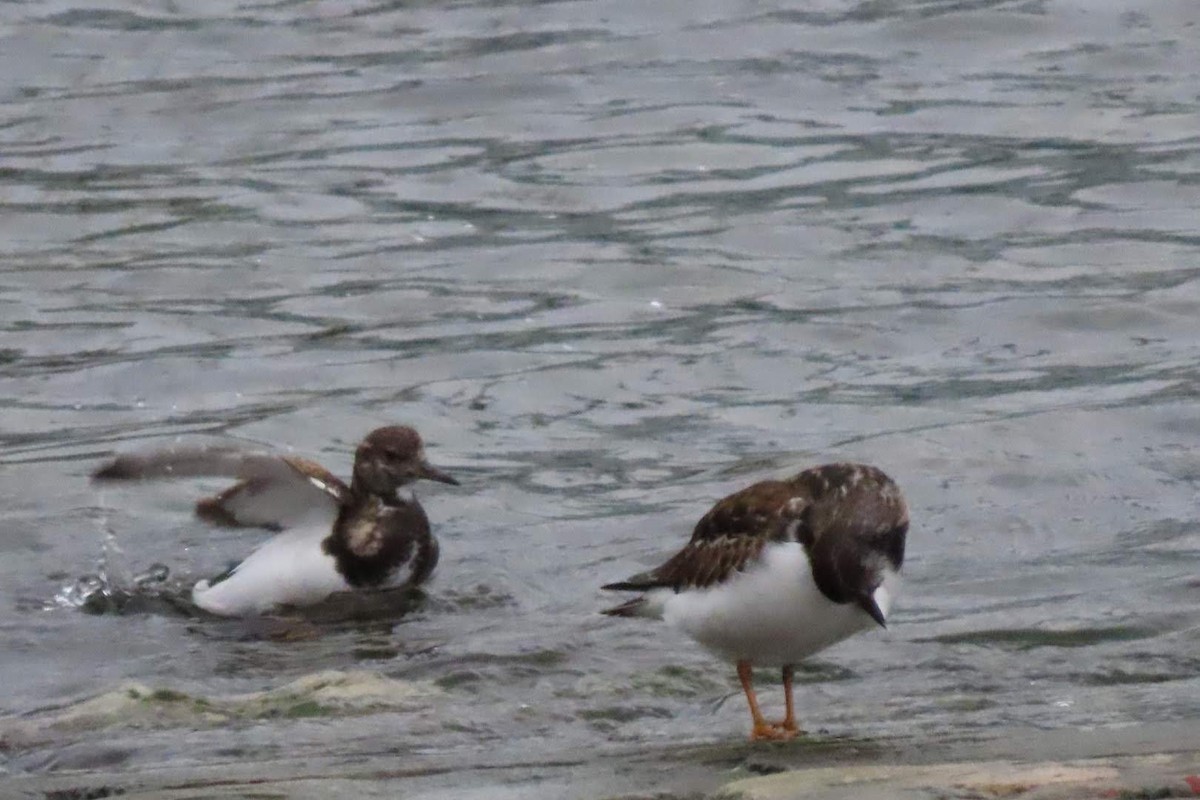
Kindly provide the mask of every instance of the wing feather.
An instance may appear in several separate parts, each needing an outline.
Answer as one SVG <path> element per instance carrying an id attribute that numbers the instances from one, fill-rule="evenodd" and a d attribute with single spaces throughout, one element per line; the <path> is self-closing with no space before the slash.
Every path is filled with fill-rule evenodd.
<path id="1" fill-rule="evenodd" d="M 196 506 L 196 515 L 212 524 L 234 527 L 258 527 L 277 530 L 293 527 L 314 514 L 325 514 L 332 518 L 348 497 L 349 489 L 343 482 L 315 462 L 297 457 L 248 452 L 226 447 L 175 447 L 145 453 L 120 455 L 93 472 L 93 480 L 102 481 L 208 477 L 237 478 L 237 483 L 216 495 L 200 500 Z"/>
<path id="2" fill-rule="evenodd" d="M 723 582 L 758 558 L 767 543 L 786 537 L 791 529 L 789 523 L 802 509 L 795 501 L 795 490 L 784 482 L 766 481 L 748 487 L 721 500 L 698 522 L 687 545 L 658 568 L 618 583 L 606 585 L 604 589 L 645 591 L 656 588 L 668 588 L 677 591 L 687 588 L 703 588 Z"/>
<path id="3" fill-rule="evenodd" d="M 903 558 L 909 516 L 902 493 L 891 479 L 878 468 L 860 464 L 834 463 L 805 470 L 787 480 L 758 482 L 719 501 L 699 520 L 687 545 L 657 568 L 601 588 L 612 590 L 643 591 L 666 587 L 677 592 L 689 588 L 705 588 L 722 582 L 751 565 L 770 542 L 786 541 L 799 542 L 808 554 L 816 582 L 823 593 L 836 603 L 863 601 L 880 583 L 885 567 L 899 571 Z"/>

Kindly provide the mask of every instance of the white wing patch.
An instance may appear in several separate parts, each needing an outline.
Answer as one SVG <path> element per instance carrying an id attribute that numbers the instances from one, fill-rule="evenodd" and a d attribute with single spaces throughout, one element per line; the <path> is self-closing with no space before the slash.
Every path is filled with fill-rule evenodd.
<path id="1" fill-rule="evenodd" d="M 331 528 L 336 517 L 338 502 L 333 494 L 326 488 L 321 488 L 316 479 L 302 480 L 272 480 L 261 484 L 248 483 L 220 497 L 219 504 L 226 511 L 241 525 L 257 526 L 281 529 L 293 528 L 310 521 Z M 315 485 L 321 491 L 312 491 Z"/>
<path id="2" fill-rule="evenodd" d="M 318 489 L 325 493 L 336 497 L 339 493 L 330 484 L 314 476 L 308 476 L 309 482 Z"/>

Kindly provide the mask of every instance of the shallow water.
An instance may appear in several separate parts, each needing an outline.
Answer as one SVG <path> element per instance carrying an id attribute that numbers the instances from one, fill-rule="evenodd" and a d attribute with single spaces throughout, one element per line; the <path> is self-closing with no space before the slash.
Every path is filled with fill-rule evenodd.
<path id="1" fill-rule="evenodd" d="M 907 490 L 913 519 L 904 596 L 890 626 L 826 651 L 802 672 L 801 720 L 829 737 L 973 737 L 1008 728 L 1101 729 L 1200 717 L 1199 524 L 1200 220 L 1200 15 L 1191 0 L 1030 2 L 639 3 L 614 0 L 584 3 L 294 4 L 8 4 L 0 12 L 0 501 L 0 715 L 22 715 L 23 735 L 0 732 L 0 769 L 21 776 L 305 759 L 422 758 L 455 765 L 530 764 L 505 776 L 513 796 L 559 796 L 536 764 L 671 747 L 741 742 L 749 723 L 730 670 L 658 626 L 602 619 L 600 585 L 648 566 L 680 544 L 711 501 L 750 481 L 841 457 L 878 463 Z M 443 546 L 437 578 L 407 614 L 356 609 L 285 630 L 200 618 L 174 600 L 188 583 L 249 552 L 256 534 L 205 529 L 187 514 L 199 484 L 96 490 L 85 475 L 107 453 L 190 438 L 291 448 L 343 473 L 363 432 L 392 421 L 414 424 L 462 486 L 420 490 Z M 203 721 L 170 715 L 159 725 L 53 726 L 63 708 L 134 683 L 192 698 L 218 698 L 276 688 L 326 670 L 361 671 L 433 688 L 426 706 Z M 119 592 L 160 562 L 172 575 L 118 607 L 77 608 L 76 580 L 99 572 Z M 764 674 L 764 702 L 780 702 Z"/>

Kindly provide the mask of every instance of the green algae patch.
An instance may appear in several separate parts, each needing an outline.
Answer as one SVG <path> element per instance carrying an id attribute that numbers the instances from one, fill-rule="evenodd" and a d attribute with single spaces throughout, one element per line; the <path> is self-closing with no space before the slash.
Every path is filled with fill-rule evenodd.
<path id="1" fill-rule="evenodd" d="M 1154 637 L 1156 632 L 1149 629 L 1133 626 L 1111 626 L 1065 630 L 1029 628 L 998 629 L 984 630 L 942 635 L 919 641 L 947 644 L 966 644 L 982 646 L 994 646 L 1002 649 L 1022 651 L 1045 647 L 1068 648 L 1077 648 L 1112 642 L 1134 641 Z"/>
<path id="2" fill-rule="evenodd" d="M 1188 679 L 1192 675 L 1181 672 L 1136 672 L 1118 669 L 1108 671 L 1091 673 L 1081 676 L 1080 682 L 1086 685 L 1099 686 L 1113 686 L 1135 684 L 1155 684 Z"/>
<path id="3" fill-rule="evenodd" d="M 283 716 L 290 718 L 307 718 L 327 716 L 330 714 L 331 710 L 313 701 L 309 700 L 298 703 L 285 710 Z"/>
<path id="4" fill-rule="evenodd" d="M 149 686 L 139 683 L 126 683 L 94 697 L 34 715 L 0 719 L 0 738 L 17 743 L 35 743 L 50 738 L 56 733 L 78 733 L 117 727 L 152 729 L 178 727 L 204 728 L 244 721 L 362 715 L 377 712 L 421 712 L 430 710 L 442 690 L 431 682 L 397 680 L 369 671 L 327 671 L 308 675 L 283 685 L 257 692 L 216 696 L 201 696 L 170 688 Z"/>
<path id="5" fill-rule="evenodd" d="M 666 665 L 652 672 L 635 674 L 630 682 L 631 696 L 675 698 L 689 698 L 718 694 L 726 688 L 726 683 L 713 675 L 721 676 L 719 670 L 699 670 L 676 665 Z"/>
<path id="6" fill-rule="evenodd" d="M 573 686 L 556 691 L 556 696 L 585 699 L 590 702 L 610 702 L 615 699 L 639 702 L 655 698 L 688 698 L 705 697 L 723 694 L 730 688 L 720 668 L 699 669 L 675 665 L 666 665 L 650 671 L 639 671 L 624 675 L 604 675 L 595 673 L 582 676 Z"/>

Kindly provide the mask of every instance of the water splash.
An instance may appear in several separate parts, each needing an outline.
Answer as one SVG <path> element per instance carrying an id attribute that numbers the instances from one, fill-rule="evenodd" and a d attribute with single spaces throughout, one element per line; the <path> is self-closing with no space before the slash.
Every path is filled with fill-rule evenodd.
<path id="1" fill-rule="evenodd" d="M 102 569 L 98 572 L 85 574 L 60 589 L 54 596 L 54 606 L 78 609 L 89 614 L 122 613 L 146 609 L 147 605 L 167 605 L 176 607 L 183 597 L 179 587 L 169 585 L 170 571 L 165 564 L 155 563 L 126 581 L 117 580 Z"/>
<path id="2" fill-rule="evenodd" d="M 99 574 L 84 574 L 73 582 L 62 587 L 54 596 L 54 607 L 84 608 L 93 602 L 93 597 L 108 592 L 108 583 L 104 576 Z"/>
<path id="3" fill-rule="evenodd" d="M 170 583 L 171 572 L 167 565 L 156 562 L 134 574 L 127 566 L 127 559 L 109 519 L 109 513 L 101 496 L 101 502 L 94 510 L 94 517 L 102 533 L 100 554 L 97 559 L 95 572 L 84 574 L 59 589 L 48 607 L 76 609 L 90 614 L 129 613 L 159 609 L 179 610 L 188 603 L 185 588 Z"/>
<path id="4" fill-rule="evenodd" d="M 133 581 L 134 585 L 140 588 L 157 584 L 161 584 L 166 582 L 170 575 L 170 569 L 165 565 L 157 562 L 152 564 L 144 571 L 134 576 Z"/>

